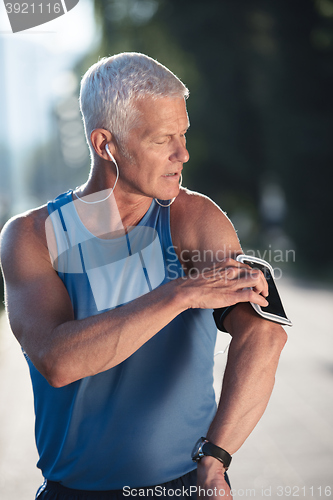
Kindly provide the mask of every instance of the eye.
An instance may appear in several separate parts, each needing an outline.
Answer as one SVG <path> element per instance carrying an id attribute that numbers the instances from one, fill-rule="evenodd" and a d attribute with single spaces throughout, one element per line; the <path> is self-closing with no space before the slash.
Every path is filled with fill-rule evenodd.
<path id="1" fill-rule="evenodd" d="M 161 145 L 166 144 L 169 139 L 169 137 L 166 136 L 164 137 L 157 138 L 154 142 L 155 142 L 155 144 Z"/>

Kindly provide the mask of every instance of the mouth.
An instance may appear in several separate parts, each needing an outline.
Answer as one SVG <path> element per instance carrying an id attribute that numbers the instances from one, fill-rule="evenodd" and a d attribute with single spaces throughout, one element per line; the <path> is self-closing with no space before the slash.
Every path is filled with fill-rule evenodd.
<path id="1" fill-rule="evenodd" d="M 179 177 L 181 173 L 179 172 L 175 172 L 171 173 L 165 174 L 161 177 L 173 178 L 171 177 L 177 177 L 177 178 Z"/>

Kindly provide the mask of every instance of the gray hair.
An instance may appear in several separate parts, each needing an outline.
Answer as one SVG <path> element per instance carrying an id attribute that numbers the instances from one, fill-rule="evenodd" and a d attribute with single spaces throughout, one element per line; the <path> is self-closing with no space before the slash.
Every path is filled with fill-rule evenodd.
<path id="1" fill-rule="evenodd" d="M 86 135 L 89 146 L 91 147 L 90 138 L 91 132 L 97 128 L 104 128 L 112 133 L 118 145 L 123 148 L 123 143 L 126 139 L 129 131 L 138 124 L 140 114 L 135 107 L 135 100 L 144 97 L 149 96 L 155 99 L 160 97 L 179 98 L 187 99 L 189 95 L 187 87 L 167 68 L 155 60 L 141 53 L 127 52 L 102 59 L 88 69 L 81 81 L 80 100 L 80 106 Z"/>

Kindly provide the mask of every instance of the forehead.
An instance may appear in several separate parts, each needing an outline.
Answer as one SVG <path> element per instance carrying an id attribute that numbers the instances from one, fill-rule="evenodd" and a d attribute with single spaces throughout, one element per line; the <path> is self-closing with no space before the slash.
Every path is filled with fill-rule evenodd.
<path id="1" fill-rule="evenodd" d="M 135 101 L 135 108 L 139 111 L 140 117 L 138 127 L 142 135 L 148 135 L 154 133 L 176 134 L 185 130 L 189 127 L 189 120 L 186 107 L 185 98 L 176 98 L 162 97 L 155 99 L 151 97 L 145 97 Z"/>

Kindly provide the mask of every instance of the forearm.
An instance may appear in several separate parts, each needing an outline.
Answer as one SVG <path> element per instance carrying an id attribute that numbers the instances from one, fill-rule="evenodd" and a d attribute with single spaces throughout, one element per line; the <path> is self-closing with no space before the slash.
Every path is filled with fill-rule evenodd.
<path id="1" fill-rule="evenodd" d="M 230 313 L 225 324 L 233 336 L 230 346 L 227 364 L 224 377 L 221 396 L 217 412 L 207 433 L 208 440 L 226 450 L 232 455 L 237 451 L 255 427 L 264 412 L 270 397 L 274 384 L 276 370 L 280 354 L 286 339 L 285 331 L 280 326 L 257 319 L 248 304 L 238 305 L 234 312 Z M 212 457 L 202 457 L 198 465 L 198 485 L 205 489 L 218 486 L 219 491 L 225 491 L 224 498 L 232 498 L 224 476 L 225 469 L 222 463 Z M 213 498 L 219 498 L 218 494 Z"/>
<path id="2" fill-rule="evenodd" d="M 268 402 L 274 385 L 275 375 L 281 351 L 286 340 L 286 335 L 283 329 L 278 325 L 255 318 L 248 305 L 236 306 L 242 309 L 239 320 L 236 312 L 229 323 L 230 328 L 235 331 L 229 350 L 228 358 L 218 410 L 208 432 L 208 439 L 225 449 L 231 454 L 235 453 L 240 447 L 252 431 L 264 412 Z M 242 326 L 245 320 L 247 326 L 241 336 L 236 330 Z"/>
<path id="3" fill-rule="evenodd" d="M 43 371 L 52 385 L 59 386 L 65 385 L 75 380 L 107 370 L 117 365 L 129 357 L 166 325 L 187 308 L 185 298 L 180 296 L 177 279 L 125 305 L 107 312 L 80 320 L 67 321 L 57 326 L 49 337 L 43 359 Z"/>
<path id="4" fill-rule="evenodd" d="M 240 300 L 253 300 L 264 305 L 268 302 L 259 294 L 266 283 L 260 275 L 254 275 L 238 265 L 230 267 L 235 261 L 226 260 L 218 273 L 215 268 L 193 279 L 187 278 L 178 278 L 133 301 L 128 304 L 108 312 L 81 320 L 74 320 L 68 317 L 64 320 L 59 320 L 43 338 L 45 348 L 36 349 L 43 359 L 41 371 L 52 385 L 61 386 L 83 377 L 95 374 L 113 367 L 126 359 L 179 314 L 189 308 L 212 308 L 230 305 Z M 257 292 L 252 291 L 249 286 L 256 287 Z M 231 270 L 231 279 L 227 278 Z"/>

